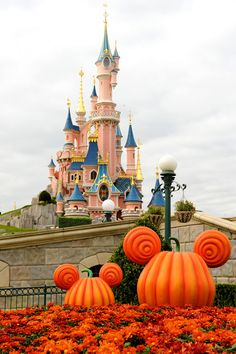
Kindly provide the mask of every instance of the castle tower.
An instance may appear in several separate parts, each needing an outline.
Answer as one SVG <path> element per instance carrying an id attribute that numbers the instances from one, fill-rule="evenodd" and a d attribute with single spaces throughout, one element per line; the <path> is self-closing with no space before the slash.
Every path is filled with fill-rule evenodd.
<path id="1" fill-rule="evenodd" d="M 64 213 L 64 200 L 61 192 L 58 192 L 56 199 L 56 213 L 58 216 L 62 216 Z"/>
<path id="2" fill-rule="evenodd" d="M 119 124 L 118 124 L 116 128 L 116 170 L 119 174 L 121 167 L 121 161 L 122 151 L 123 151 L 121 142 L 123 135 L 122 137 L 122 133 Z"/>
<path id="3" fill-rule="evenodd" d="M 53 177 L 55 172 L 55 168 L 56 166 L 53 160 L 53 158 L 51 158 L 51 160 L 48 166 L 49 170 L 49 178 L 51 181 Z"/>
<path id="4" fill-rule="evenodd" d="M 135 150 L 137 146 L 137 145 L 135 141 L 133 132 L 132 128 L 131 119 L 131 113 L 129 116 L 129 126 L 127 140 L 125 146 L 127 154 L 127 167 L 126 171 L 127 175 L 136 176 L 135 156 Z"/>
<path id="5" fill-rule="evenodd" d="M 79 101 L 78 106 L 76 111 L 77 117 L 76 121 L 79 127 L 81 127 L 85 124 L 86 120 L 85 116 L 86 112 L 83 99 L 83 86 L 82 79 L 84 75 L 84 73 L 81 68 L 79 73 L 80 79 L 80 88 Z"/>
<path id="6" fill-rule="evenodd" d="M 160 185 L 159 178 L 159 174 L 158 167 L 156 167 L 156 181 L 155 185 L 154 190 L 155 191 L 152 197 L 150 203 L 149 201 L 148 207 L 151 206 L 155 206 L 164 207 L 165 205 L 165 203 L 161 190 L 159 189 Z"/>
<path id="7" fill-rule="evenodd" d="M 63 130 L 65 133 L 65 143 L 63 149 L 66 150 L 70 150 L 74 149 L 74 142 L 76 141 L 77 146 L 78 144 L 79 135 L 78 134 L 80 130 L 78 126 L 74 125 L 72 122 L 70 109 L 71 103 L 69 99 L 67 100 L 68 112 L 66 122 Z"/>
<path id="8" fill-rule="evenodd" d="M 98 127 L 98 145 L 99 151 L 103 159 L 106 159 L 109 155 L 108 171 L 112 180 L 114 180 L 116 176 L 116 168 L 117 164 L 116 157 L 116 144 L 113 143 L 116 141 L 116 128 L 120 120 L 120 113 L 115 110 L 116 105 L 112 99 L 112 91 L 116 84 L 116 78 L 118 70 L 119 56 L 113 57 L 110 48 L 107 29 L 107 14 L 105 11 L 104 28 L 104 33 L 102 46 L 97 62 L 96 60 L 98 87 L 98 98 L 95 111 L 91 113 L 92 123 L 97 123 Z"/>

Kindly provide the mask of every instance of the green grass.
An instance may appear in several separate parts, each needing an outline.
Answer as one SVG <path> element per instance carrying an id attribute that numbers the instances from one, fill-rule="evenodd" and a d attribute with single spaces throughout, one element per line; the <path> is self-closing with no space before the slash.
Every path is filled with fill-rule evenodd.
<path id="1" fill-rule="evenodd" d="M 28 228 L 18 228 L 13 226 L 9 226 L 3 225 L 0 224 L 0 235 L 6 233 L 15 233 L 20 232 L 35 231 L 35 230 Z"/>
<path id="2" fill-rule="evenodd" d="M 6 212 L 1 214 L 0 216 L 0 220 L 1 220 L 1 216 L 9 215 L 11 214 L 13 216 L 17 216 L 21 214 L 21 210 L 27 208 L 28 208 L 32 205 L 27 205 L 23 206 L 22 208 L 20 208 Z"/>

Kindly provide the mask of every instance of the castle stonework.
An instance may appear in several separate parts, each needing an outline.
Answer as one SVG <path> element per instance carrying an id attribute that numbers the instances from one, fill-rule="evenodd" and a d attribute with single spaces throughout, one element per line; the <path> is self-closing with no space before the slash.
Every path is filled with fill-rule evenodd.
<path id="1" fill-rule="evenodd" d="M 103 213 L 102 204 L 104 200 L 111 199 L 114 203 L 116 212 L 124 211 L 123 216 L 128 218 L 140 214 L 142 207 L 142 196 L 141 192 L 143 179 L 141 170 L 139 150 L 134 137 L 132 126 L 130 121 L 125 147 L 127 160 L 127 168 L 122 167 L 121 160 L 123 150 L 122 143 L 122 134 L 120 128 L 120 112 L 116 110 L 116 105 L 113 101 L 112 94 L 117 84 L 117 75 L 119 71 L 119 62 L 120 58 L 116 46 L 113 55 L 109 44 L 107 26 L 107 16 L 105 13 L 104 28 L 104 33 L 101 51 L 95 64 L 97 68 L 97 75 L 93 85 L 90 103 L 90 111 L 87 116 L 83 98 L 83 88 L 82 83 L 84 72 L 80 70 L 80 96 L 75 118 L 76 124 L 72 123 L 71 104 L 68 99 L 68 111 L 64 129 L 65 139 L 63 149 L 56 153 L 57 168 L 52 158 L 49 165 L 50 193 L 57 198 L 57 215 L 74 216 L 88 215 L 93 219 L 99 218 Z"/>

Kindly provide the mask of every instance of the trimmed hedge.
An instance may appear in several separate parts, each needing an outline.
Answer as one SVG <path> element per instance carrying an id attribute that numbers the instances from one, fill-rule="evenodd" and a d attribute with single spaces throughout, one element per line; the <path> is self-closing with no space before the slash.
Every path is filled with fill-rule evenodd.
<path id="1" fill-rule="evenodd" d="M 60 228 L 64 228 L 74 226 L 76 226 L 90 224 L 92 223 L 92 221 L 90 217 L 85 217 L 85 216 L 83 217 L 70 218 L 68 217 L 59 217 L 58 220 L 58 227 Z"/>
<path id="2" fill-rule="evenodd" d="M 216 284 L 216 295 L 214 303 L 215 306 L 222 307 L 227 306 L 236 307 L 236 284 Z"/>

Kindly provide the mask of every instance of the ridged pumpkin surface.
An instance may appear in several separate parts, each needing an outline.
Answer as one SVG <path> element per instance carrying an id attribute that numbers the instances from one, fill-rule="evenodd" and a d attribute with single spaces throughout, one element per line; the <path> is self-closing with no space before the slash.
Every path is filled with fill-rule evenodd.
<path id="1" fill-rule="evenodd" d="M 187 305 L 199 306 L 212 305 L 214 300 L 215 292 L 215 286 L 206 264 L 199 255 L 192 252 L 161 252 L 152 258 L 142 271 L 139 278 L 137 286 L 138 298 L 140 304 L 145 303 L 152 306 L 164 305 L 181 306 Z"/>
<path id="2" fill-rule="evenodd" d="M 64 302 L 65 304 L 74 305 L 90 306 L 95 305 L 103 305 L 114 304 L 115 302 L 114 294 L 108 284 L 102 279 L 98 277 L 92 278 L 82 278 L 75 282 L 66 294 Z"/>

